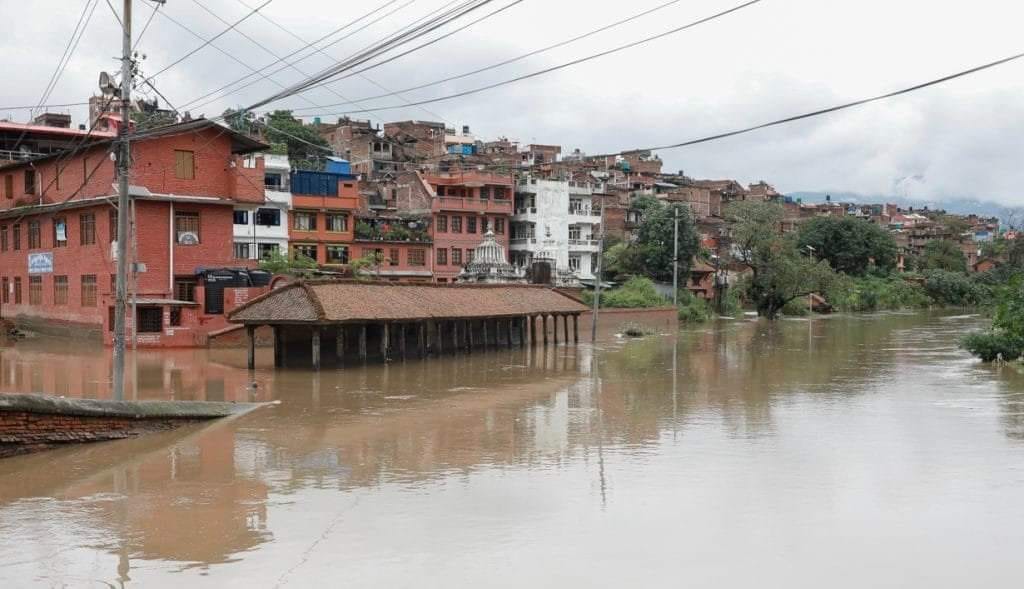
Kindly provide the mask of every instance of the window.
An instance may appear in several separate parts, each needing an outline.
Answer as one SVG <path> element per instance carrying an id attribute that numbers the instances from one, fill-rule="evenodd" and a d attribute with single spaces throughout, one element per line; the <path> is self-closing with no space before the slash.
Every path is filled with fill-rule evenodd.
<path id="1" fill-rule="evenodd" d="M 462 233 L 462 216 L 452 216 L 451 219 L 451 233 Z"/>
<path id="2" fill-rule="evenodd" d="M 29 279 L 29 305 L 42 305 L 42 276 L 31 276 Z"/>
<path id="3" fill-rule="evenodd" d="M 16 223 L 13 225 L 12 234 L 13 250 L 17 251 L 21 249 L 21 239 L 20 241 L 21 234 L 20 223 Z"/>
<path id="4" fill-rule="evenodd" d="M 37 250 L 43 246 L 39 237 L 39 221 L 33 220 L 29 222 L 29 250 Z"/>
<path id="5" fill-rule="evenodd" d="M 452 248 L 451 255 L 452 264 L 458 266 L 462 266 L 462 250 L 459 248 Z"/>
<path id="6" fill-rule="evenodd" d="M 447 262 L 448 254 L 448 250 L 444 248 L 440 248 L 436 250 L 436 262 L 438 266 L 447 265 L 448 261 Z"/>
<path id="7" fill-rule="evenodd" d="M 348 215 L 344 214 L 327 214 L 325 220 L 326 230 L 330 232 L 344 232 L 348 230 Z"/>
<path id="8" fill-rule="evenodd" d="M 174 296 L 175 300 L 181 301 L 196 302 L 195 290 L 199 281 L 194 277 L 176 277 L 174 281 Z"/>
<path id="9" fill-rule="evenodd" d="M 182 308 L 177 306 L 175 306 L 170 308 L 169 324 L 174 327 L 181 326 Z"/>
<path id="10" fill-rule="evenodd" d="M 315 231 L 317 227 L 316 220 L 316 214 L 311 212 L 302 212 L 300 211 L 293 214 L 293 229 L 299 231 Z"/>
<path id="11" fill-rule="evenodd" d="M 243 157 L 243 168 L 248 169 L 254 169 L 257 167 L 256 156 L 252 154 L 250 154 Z"/>
<path id="12" fill-rule="evenodd" d="M 116 274 L 110 274 L 109 291 L 110 295 L 115 295 L 116 293 L 117 278 Z"/>
<path id="13" fill-rule="evenodd" d="M 27 194 L 34 194 L 36 186 L 36 174 L 35 170 L 31 169 L 25 169 L 24 172 L 24 192 Z"/>
<path id="14" fill-rule="evenodd" d="M 249 225 L 249 212 L 244 210 L 235 210 L 233 213 L 233 221 L 235 225 Z"/>
<path id="15" fill-rule="evenodd" d="M 179 245 L 196 245 L 200 243 L 200 216 L 198 212 L 175 212 L 175 227 L 176 243 Z"/>
<path id="16" fill-rule="evenodd" d="M 0 251 L 8 251 L 8 229 L 6 225 L 0 225 Z"/>
<path id="17" fill-rule="evenodd" d="M 466 218 L 467 224 L 467 233 L 472 234 L 477 233 L 477 218 L 473 216 L 470 216 Z"/>
<path id="18" fill-rule="evenodd" d="M 577 241 L 581 239 L 581 227 L 577 225 L 570 225 L 569 228 L 569 239 L 572 240 Z"/>
<path id="19" fill-rule="evenodd" d="M 400 250 L 397 248 L 391 248 L 389 251 L 389 265 L 394 266 L 400 265 Z"/>
<path id="20" fill-rule="evenodd" d="M 54 305 L 60 306 L 68 304 L 68 277 L 64 275 L 62 276 L 54 276 L 53 289 Z"/>
<path id="21" fill-rule="evenodd" d="M 284 187 L 282 174 L 278 173 L 265 173 L 265 184 L 266 188 L 273 190 L 279 190 Z"/>
<path id="22" fill-rule="evenodd" d="M 495 200 L 506 200 L 508 199 L 506 187 L 502 186 L 494 186 L 493 196 Z"/>
<path id="23" fill-rule="evenodd" d="M 162 329 L 162 309 L 159 307 L 140 307 L 137 311 L 137 331 L 140 333 L 159 333 Z"/>
<path id="24" fill-rule="evenodd" d="M 233 246 L 233 256 L 235 259 L 244 260 L 250 259 L 250 248 L 251 244 L 246 242 L 235 242 Z"/>
<path id="25" fill-rule="evenodd" d="M 97 286 L 96 275 L 83 275 L 81 278 L 81 307 L 95 307 L 97 299 Z"/>
<path id="26" fill-rule="evenodd" d="M 14 277 L 14 304 L 18 305 L 22 303 L 22 281 L 21 277 Z"/>
<path id="27" fill-rule="evenodd" d="M 80 227 L 80 245 L 92 245 L 96 243 L 96 236 L 95 217 L 94 213 L 84 213 L 79 215 Z"/>
<path id="28" fill-rule="evenodd" d="M 63 167 L 58 163 L 55 167 L 55 176 L 54 181 L 56 190 L 62 190 L 62 171 Z"/>
<path id="29" fill-rule="evenodd" d="M 195 172 L 194 151 L 175 150 L 175 177 L 179 179 L 188 179 L 190 180 L 195 178 Z"/>
<path id="30" fill-rule="evenodd" d="M 52 222 L 53 224 L 53 243 L 55 248 L 67 247 L 67 226 L 65 218 L 54 218 Z"/>
<path id="31" fill-rule="evenodd" d="M 410 249 L 408 252 L 408 262 L 410 266 L 425 266 L 426 262 L 425 249 Z"/>
<path id="32" fill-rule="evenodd" d="M 276 253 L 279 249 L 278 245 L 274 243 L 258 243 L 258 249 L 259 259 L 266 259 L 270 257 Z"/>
<path id="33" fill-rule="evenodd" d="M 12 174 L 7 174 L 4 178 L 4 187 L 5 197 L 8 199 L 13 199 L 14 195 L 14 178 Z"/>
<path id="34" fill-rule="evenodd" d="M 0 281 L 0 289 L 2 289 L 2 292 L 0 292 L 0 301 L 3 304 L 9 304 L 9 293 L 10 285 L 8 277 L 3 277 Z"/>
<path id="35" fill-rule="evenodd" d="M 280 226 L 281 222 L 281 212 L 279 209 L 269 208 L 261 208 L 257 210 L 255 217 L 255 224 L 261 226 Z"/>
<path id="36" fill-rule="evenodd" d="M 467 265 L 472 263 L 474 258 L 475 251 L 472 249 L 466 249 L 465 252 L 465 262 Z"/>
<path id="37" fill-rule="evenodd" d="M 491 189 L 488 185 L 480 188 L 480 200 L 489 200 L 491 196 Z"/>
<path id="38" fill-rule="evenodd" d="M 441 233 L 447 232 L 448 218 L 446 215 L 439 215 L 436 219 L 436 232 Z"/>
<path id="39" fill-rule="evenodd" d="M 504 235 L 506 226 L 505 219 L 501 218 L 494 218 L 493 221 L 493 228 L 495 233 L 499 235 Z"/>
<path id="40" fill-rule="evenodd" d="M 349 261 L 349 251 L 347 246 L 333 245 L 328 245 L 326 248 L 326 264 L 347 264 Z"/>
<path id="41" fill-rule="evenodd" d="M 591 253 L 590 268 L 592 273 L 596 273 L 598 268 L 598 254 L 594 253 L 592 255 Z"/>
<path id="42" fill-rule="evenodd" d="M 437 195 L 440 196 L 445 196 L 446 192 L 444 186 L 437 186 Z"/>
<path id="43" fill-rule="evenodd" d="M 574 272 L 579 272 L 581 264 L 581 259 L 580 255 L 576 254 L 569 255 L 569 269 Z"/>
<path id="44" fill-rule="evenodd" d="M 118 214 L 116 210 L 111 210 L 109 213 L 109 225 L 108 230 L 109 236 L 109 240 L 112 244 L 117 241 L 118 227 Z"/>
<path id="45" fill-rule="evenodd" d="M 298 244 L 293 247 L 295 256 L 302 256 L 314 261 L 317 261 L 317 246 L 308 244 Z"/>

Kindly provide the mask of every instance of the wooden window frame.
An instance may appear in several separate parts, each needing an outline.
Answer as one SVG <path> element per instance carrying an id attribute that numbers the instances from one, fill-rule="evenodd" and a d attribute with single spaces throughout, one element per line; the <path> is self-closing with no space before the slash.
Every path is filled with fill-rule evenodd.
<path id="1" fill-rule="evenodd" d="M 174 150 L 175 158 L 175 178 L 186 180 L 195 180 L 195 152 L 190 150 Z"/>

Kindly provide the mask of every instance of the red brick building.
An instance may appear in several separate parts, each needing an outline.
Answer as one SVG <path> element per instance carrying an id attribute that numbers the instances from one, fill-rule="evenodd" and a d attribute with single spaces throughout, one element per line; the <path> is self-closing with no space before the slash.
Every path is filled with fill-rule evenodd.
<path id="1" fill-rule="evenodd" d="M 209 333 L 228 326 L 223 314 L 263 290 L 243 268 L 232 272 L 233 205 L 237 202 L 263 202 L 263 160 L 247 155 L 266 148 L 263 144 L 208 121 L 200 120 L 170 126 L 132 141 L 131 193 L 137 269 L 130 281 L 134 314 L 127 319 L 141 346 L 205 346 Z M 116 263 L 116 173 L 111 140 L 101 140 L 71 156 L 49 155 L 0 167 L 0 312 L 5 318 L 41 331 L 67 328 L 111 341 Z"/>
<path id="2" fill-rule="evenodd" d="M 470 262 L 474 249 L 480 243 L 488 228 L 493 228 L 497 241 L 508 255 L 510 221 L 513 210 L 513 178 L 509 176 L 471 170 L 439 174 L 426 174 L 422 179 L 430 186 L 432 199 L 434 256 L 434 280 L 440 283 L 450 283 L 460 274 L 462 266 Z"/>
<path id="3" fill-rule="evenodd" d="M 289 245 L 292 254 L 299 254 L 314 260 L 322 266 L 346 266 L 353 257 L 351 247 L 354 237 L 354 214 L 360 205 L 358 179 L 353 175 L 324 172 L 297 171 L 291 177 L 292 209 L 290 214 Z"/>

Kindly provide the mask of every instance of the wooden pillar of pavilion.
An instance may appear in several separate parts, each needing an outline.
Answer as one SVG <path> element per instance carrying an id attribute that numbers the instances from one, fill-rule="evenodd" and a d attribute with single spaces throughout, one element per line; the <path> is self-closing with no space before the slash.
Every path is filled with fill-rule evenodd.
<path id="1" fill-rule="evenodd" d="M 284 349 L 281 330 L 284 328 L 277 326 L 272 326 L 273 334 L 274 364 L 275 368 L 279 368 L 284 366 Z"/>
<path id="2" fill-rule="evenodd" d="M 406 347 L 407 341 L 407 325 L 404 323 L 399 323 L 399 349 L 402 361 L 403 360 L 404 362 L 407 358 L 407 351 Z"/>
<path id="3" fill-rule="evenodd" d="M 573 332 L 573 343 L 578 345 L 579 341 L 579 333 L 578 326 L 579 314 L 572 314 Z"/>
<path id="4" fill-rule="evenodd" d="M 255 326 L 250 325 L 246 325 L 247 341 L 247 366 L 249 370 L 255 370 Z"/>
<path id="5" fill-rule="evenodd" d="M 390 362 L 390 336 L 391 326 L 390 322 L 384 322 L 382 326 L 381 349 L 381 353 L 385 362 Z"/>
<path id="6" fill-rule="evenodd" d="M 543 341 L 544 346 L 547 346 L 549 342 L 548 331 L 548 317 L 545 313 L 541 316 L 542 322 L 541 320 L 542 325 Z"/>
<path id="7" fill-rule="evenodd" d="M 569 342 L 569 315 L 562 315 L 563 323 L 563 329 L 564 341 L 567 345 Z"/>
<path id="8" fill-rule="evenodd" d="M 459 329 L 460 321 L 452 321 L 452 348 L 456 353 L 459 349 Z"/>
<path id="9" fill-rule="evenodd" d="M 506 346 L 510 348 L 513 346 L 513 330 L 515 322 L 515 319 L 508 319 L 506 323 L 507 327 L 506 338 Z"/>
<path id="10" fill-rule="evenodd" d="M 421 321 L 417 323 L 417 356 L 421 359 L 425 358 L 427 354 L 427 324 Z"/>
<path id="11" fill-rule="evenodd" d="M 526 316 L 522 317 L 519 317 L 517 321 L 517 326 L 519 341 L 519 347 L 524 348 L 526 344 Z"/>
<path id="12" fill-rule="evenodd" d="M 436 348 L 436 355 L 441 356 L 444 352 L 444 321 L 434 321 L 435 328 Z"/>
<path id="13" fill-rule="evenodd" d="M 483 349 L 485 350 L 488 348 L 489 344 L 488 323 L 488 319 L 485 318 L 481 321 L 482 325 L 482 329 Z"/>
<path id="14" fill-rule="evenodd" d="M 319 325 L 312 327 L 312 366 L 314 371 L 319 371 L 321 368 L 321 329 Z"/>
<path id="15" fill-rule="evenodd" d="M 557 313 L 552 315 L 553 321 L 553 327 L 552 331 L 553 345 L 557 347 L 558 343 L 558 317 Z"/>
<path id="16" fill-rule="evenodd" d="M 336 346 L 336 356 L 337 366 L 341 367 L 344 361 L 345 345 L 345 325 L 337 325 Z"/>
<path id="17" fill-rule="evenodd" d="M 364 362 L 367 360 L 367 324 L 361 324 L 359 328 L 358 351 L 360 360 Z"/>
<path id="18" fill-rule="evenodd" d="M 472 320 L 466 320 L 466 349 L 468 353 L 472 353 L 474 345 L 474 341 L 473 324 Z"/>

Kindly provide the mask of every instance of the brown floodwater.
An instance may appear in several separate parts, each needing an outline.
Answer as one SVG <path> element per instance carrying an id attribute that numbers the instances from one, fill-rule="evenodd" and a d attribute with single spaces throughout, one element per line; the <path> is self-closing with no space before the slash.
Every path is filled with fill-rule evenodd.
<path id="1" fill-rule="evenodd" d="M 985 323 L 973 316 L 889 314 L 778 322 L 736 321 L 649 338 L 535 351 L 508 351 L 320 373 L 244 369 L 244 353 L 236 350 L 141 352 L 131 358 L 130 397 L 282 402 L 232 420 L 117 442 L 70 448 L 0 461 L 0 587 L 574 587 L 578 586 L 855 587 L 1017 587 L 1024 574 L 1024 378 L 1013 369 L 982 366 L 955 347 L 958 336 Z M 103 397 L 109 395 L 109 351 L 89 345 L 31 339 L 0 349 L 0 390 Z M 260 366 L 273 364 L 268 351 L 260 350 Z"/>

